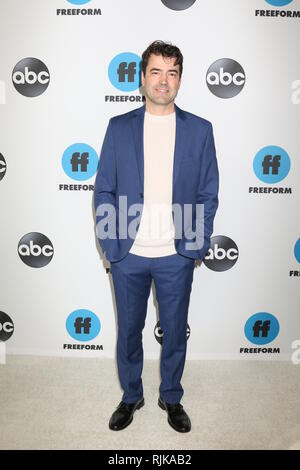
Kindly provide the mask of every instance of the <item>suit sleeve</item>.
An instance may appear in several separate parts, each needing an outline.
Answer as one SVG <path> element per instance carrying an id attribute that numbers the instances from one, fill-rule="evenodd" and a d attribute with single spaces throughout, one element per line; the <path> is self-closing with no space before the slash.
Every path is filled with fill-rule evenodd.
<path id="1" fill-rule="evenodd" d="M 201 159 L 200 176 L 197 194 L 197 203 L 204 204 L 204 219 L 203 223 L 204 235 L 204 243 L 201 252 L 201 260 L 205 256 L 210 246 L 210 238 L 213 231 L 213 225 L 214 219 L 218 205 L 219 175 L 212 125 L 209 122 L 209 126 L 203 152 Z"/>
<path id="2" fill-rule="evenodd" d="M 96 221 L 97 227 L 99 223 L 104 217 L 112 224 L 111 227 L 115 224 L 115 218 L 113 213 L 113 209 L 116 210 L 116 190 L 117 180 L 116 161 L 113 138 L 112 122 L 110 119 L 106 132 L 103 143 L 99 161 L 98 170 L 95 182 L 94 195 L 94 205 L 96 216 Z M 108 250 L 110 241 L 109 238 L 99 238 L 99 232 L 97 228 L 97 235 L 101 247 L 104 253 Z M 109 214 L 103 209 L 110 205 L 112 210 Z"/>

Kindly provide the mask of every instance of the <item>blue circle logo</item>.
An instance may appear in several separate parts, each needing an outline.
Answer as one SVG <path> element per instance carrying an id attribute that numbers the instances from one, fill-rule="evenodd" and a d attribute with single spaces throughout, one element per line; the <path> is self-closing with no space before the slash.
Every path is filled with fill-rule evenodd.
<path id="1" fill-rule="evenodd" d="M 287 5 L 293 1 L 294 0 L 267 0 L 265 1 L 271 5 L 276 6 L 283 6 Z"/>
<path id="2" fill-rule="evenodd" d="M 101 324 L 99 318 L 92 312 L 88 310 L 84 309 L 80 309 L 71 313 L 68 317 L 66 321 L 66 328 L 70 336 L 75 340 L 84 342 L 89 341 L 95 338 L 99 333 L 101 329 Z"/>
<path id="3" fill-rule="evenodd" d="M 97 170 L 98 166 L 98 156 L 95 150 L 90 146 L 84 143 L 77 143 L 70 146 L 64 151 L 62 159 L 62 166 L 65 173 L 71 178 L 75 180 L 86 180 L 94 176 Z"/>
<path id="4" fill-rule="evenodd" d="M 67 0 L 68 2 L 76 5 L 80 5 L 90 2 L 90 0 Z"/>
<path id="5" fill-rule="evenodd" d="M 296 243 L 294 249 L 294 254 L 296 259 L 300 264 L 300 238 L 299 238 Z"/>
<path id="6" fill-rule="evenodd" d="M 141 58 L 137 55 L 130 52 L 121 53 L 114 57 L 111 61 L 109 65 L 108 72 L 109 79 L 113 86 L 118 89 L 122 91 L 130 92 L 135 90 L 141 86 Z"/>
<path id="7" fill-rule="evenodd" d="M 256 155 L 253 162 L 253 168 L 256 175 L 260 180 L 266 183 L 271 184 L 277 183 L 283 180 L 288 174 L 290 170 L 290 160 L 289 156 L 286 151 L 282 148 L 278 146 L 266 146 L 260 150 Z"/>
<path id="8" fill-rule="evenodd" d="M 260 345 L 267 344 L 273 341 L 277 337 L 280 328 L 279 323 L 275 316 L 269 313 L 263 312 L 259 312 L 250 317 L 247 321 L 244 328 L 244 332 L 247 339 L 252 343 Z"/>

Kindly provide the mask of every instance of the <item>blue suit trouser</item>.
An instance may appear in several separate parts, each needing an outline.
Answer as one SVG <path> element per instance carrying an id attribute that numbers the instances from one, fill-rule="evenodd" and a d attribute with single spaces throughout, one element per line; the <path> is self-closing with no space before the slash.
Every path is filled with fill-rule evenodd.
<path id="1" fill-rule="evenodd" d="M 122 400 L 127 403 L 133 403 L 143 397 L 142 371 L 143 367 L 143 356 L 142 331 L 145 325 L 148 298 L 150 294 L 152 278 L 154 282 L 159 313 L 160 326 L 163 332 L 161 358 L 160 364 L 161 382 L 159 389 L 161 398 L 168 403 L 179 403 L 184 392 L 180 382 L 182 377 L 186 358 L 187 340 L 187 318 L 195 264 L 195 260 L 178 254 L 153 258 L 139 256 L 129 253 L 121 261 L 111 263 L 111 269 L 114 287 L 118 318 L 117 361 L 120 384 L 124 392 Z"/>

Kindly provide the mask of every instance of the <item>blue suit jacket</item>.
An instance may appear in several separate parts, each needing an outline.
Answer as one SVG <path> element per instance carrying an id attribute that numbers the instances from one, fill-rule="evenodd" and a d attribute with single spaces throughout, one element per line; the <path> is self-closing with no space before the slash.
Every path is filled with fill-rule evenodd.
<path id="1" fill-rule="evenodd" d="M 210 245 L 210 239 L 213 229 L 213 221 L 218 205 L 218 169 L 216 157 L 212 126 L 209 121 L 182 110 L 175 105 L 176 119 L 176 131 L 173 170 L 173 190 L 172 203 L 180 207 L 184 215 L 184 204 L 190 204 L 192 219 L 192 224 L 187 224 L 182 216 L 182 221 L 174 223 L 175 229 L 175 248 L 177 252 L 190 258 L 203 259 Z M 94 205 L 96 213 L 96 224 L 109 220 L 107 212 L 97 215 L 97 209 L 107 203 L 112 205 L 116 209 L 115 228 L 116 237 L 100 238 L 98 229 L 97 234 L 102 249 L 109 261 L 114 262 L 123 258 L 129 251 L 135 239 L 120 234 L 119 225 L 119 196 L 127 196 L 128 209 L 132 204 L 143 204 L 144 182 L 144 165 L 143 132 L 145 105 L 125 114 L 111 118 L 106 133 L 103 144 L 95 183 L 94 198 Z M 203 234 L 198 241 L 195 249 L 187 249 L 187 244 L 197 239 L 185 234 L 197 228 L 197 218 L 202 230 Z M 196 204 L 204 204 L 204 213 L 200 216 L 196 209 Z M 137 218 L 137 214 L 131 216 L 127 214 L 127 229 L 131 221 Z"/>

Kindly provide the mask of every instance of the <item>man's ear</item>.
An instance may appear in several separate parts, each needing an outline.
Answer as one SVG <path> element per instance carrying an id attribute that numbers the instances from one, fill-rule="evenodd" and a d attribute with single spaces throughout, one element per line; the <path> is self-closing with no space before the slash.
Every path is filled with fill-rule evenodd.
<path id="1" fill-rule="evenodd" d="M 144 85 L 145 78 L 144 75 L 143 70 L 141 73 L 141 77 L 142 85 Z"/>

